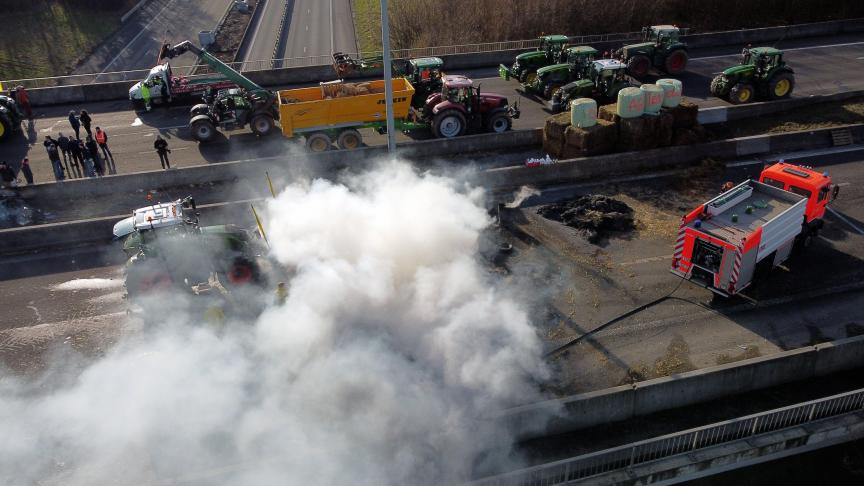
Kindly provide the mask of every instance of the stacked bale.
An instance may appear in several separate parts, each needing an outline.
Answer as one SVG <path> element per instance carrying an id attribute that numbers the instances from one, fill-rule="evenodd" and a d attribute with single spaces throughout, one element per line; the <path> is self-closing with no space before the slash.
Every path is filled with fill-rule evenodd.
<path id="1" fill-rule="evenodd" d="M 543 150 L 551 156 L 560 159 L 568 159 L 592 155 L 607 153 L 614 151 L 617 139 L 617 127 L 615 123 L 605 120 L 596 120 L 595 125 L 579 127 L 571 124 L 571 114 L 566 112 L 547 118 L 544 128 L 543 143 Z"/>
<path id="2" fill-rule="evenodd" d="M 543 137 L 543 150 L 551 156 L 558 158 L 562 158 L 563 150 L 565 142 L 565 131 L 570 125 L 570 113 L 565 112 L 547 118 L 544 126 Z"/>

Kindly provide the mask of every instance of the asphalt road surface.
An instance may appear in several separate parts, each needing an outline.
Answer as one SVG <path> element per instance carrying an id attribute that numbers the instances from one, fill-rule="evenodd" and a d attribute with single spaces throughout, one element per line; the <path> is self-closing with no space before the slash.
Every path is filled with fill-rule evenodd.
<path id="1" fill-rule="evenodd" d="M 334 52 L 345 52 L 352 53 L 357 51 L 352 14 L 349 0 L 295 0 L 283 58 L 301 58 L 315 56 L 329 56 Z"/>
<path id="2" fill-rule="evenodd" d="M 121 29 L 90 56 L 74 73 L 78 74 L 111 72 L 151 68 L 156 63 L 159 50 L 163 42 L 178 43 L 188 39 L 198 44 L 198 32 L 206 30 L 213 30 L 233 0 L 153 0 L 145 4 Z M 175 61 L 176 66 L 194 65 L 196 60 L 195 55 L 187 54 Z"/>
<path id="3" fill-rule="evenodd" d="M 53 181 L 46 153 L 41 144 L 45 135 L 57 136 L 59 132 L 70 133 L 66 116 L 69 110 L 85 108 L 93 115 L 94 123 L 106 129 L 119 173 L 159 169 L 158 158 L 153 151 L 154 136 L 159 133 L 168 140 L 172 151 L 172 165 L 180 167 L 282 154 L 298 148 L 299 144 L 283 140 L 277 135 L 266 141 L 259 140 L 247 130 L 229 132 L 217 142 L 201 145 L 191 139 L 188 128 L 188 107 L 161 108 L 148 113 L 135 112 L 126 100 L 80 105 L 63 105 L 37 108 L 34 128 L 0 146 L 0 160 L 15 162 L 26 156 L 30 158 L 37 182 Z M 796 70 L 797 84 L 794 96 L 798 97 L 864 88 L 864 79 L 859 75 L 864 62 L 864 34 L 830 38 L 820 38 L 785 42 L 782 47 L 788 49 L 787 60 Z M 726 105 L 724 101 L 711 97 L 708 92 L 709 79 L 724 67 L 738 62 L 738 47 L 695 50 L 688 71 L 682 76 L 685 95 L 702 106 Z M 517 82 L 499 79 L 495 67 L 464 71 L 484 90 L 507 95 L 513 103 L 519 97 Z M 525 96 L 521 101 L 522 117 L 514 122 L 514 129 L 541 127 L 549 113 L 545 105 Z M 386 145 L 386 139 L 367 129 L 363 136 L 368 145 Z M 411 137 L 428 138 L 428 133 L 418 132 Z M 411 139 L 400 133 L 397 138 L 404 141 Z"/>
<path id="4" fill-rule="evenodd" d="M 244 61 L 268 60 L 272 59 L 274 55 L 274 49 L 279 39 L 279 28 L 285 9 L 286 1 L 289 5 L 293 0 L 263 0 L 263 2 L 259 2 L 259 7 L 264 9 L 256 15 L 256 23 L 247 35 L 251 36 L 249 43 L 244 56 Z M 265 68 L 269 68 L 269 66 L 261 66 Z"/>

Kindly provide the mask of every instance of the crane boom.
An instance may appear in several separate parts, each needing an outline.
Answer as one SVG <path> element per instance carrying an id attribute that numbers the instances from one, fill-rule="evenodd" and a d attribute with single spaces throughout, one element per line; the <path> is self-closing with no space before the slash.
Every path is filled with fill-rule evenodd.
<path id="1" fill-rule="evenodd" d="M 205 50 L 200 48 L 188 40 L 172 47 L 168 44 L 163 45 L 160 51 L 159 60 L 166 59 L 171 59 L 181 55 L 187 52 L 191 52 L 197 55 L 199 59 L 227 78 L 231 81 L 251 92 L 261 93 L 268 91 L 234 69 Z"/>

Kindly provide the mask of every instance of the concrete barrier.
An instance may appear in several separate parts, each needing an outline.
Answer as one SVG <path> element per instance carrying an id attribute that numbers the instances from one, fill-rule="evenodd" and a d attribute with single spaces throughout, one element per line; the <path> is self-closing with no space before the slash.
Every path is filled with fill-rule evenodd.
<path id="1" fill-rule="evenodd" d="M 586 428 L 630 419 L 658 412 L 709 401 L 724 397 L 860 368 L 864 363 L 864 335 L 782 352 L 770 356 L 760 357 L 646 381 L 629 386 L 621 386 L 547 401 L 506 410 L 493 418 L 512 430 L 522 439 L 566 433 Z"/>
<path id="2" fill-rule="evenodd" d="M 864 97 L 864 90 L 858 90 L 825 95 L 814 95 L 805 97 L 766 102 L 762 102 L 743 105 L 705 108 L 700 108 L 698 117 L 698 121 L 703 125 L 717 123 L 722 123 L 744 119 L 758 117 L 828 102 L 838 102 L 856 98 Z"/>
<path id="3" fill-rule="evenodd" d="M 864 19 L 849 19 L 847 20 L 830 21 L 760 28 L 686 35 L 684 39 L 690 48 L 715 47 L 715 46 L 757 44 L 764 43 L 773 44 L 781 40 L 837 35 L 845 33 L 860 32 L 864 29 Z"/>

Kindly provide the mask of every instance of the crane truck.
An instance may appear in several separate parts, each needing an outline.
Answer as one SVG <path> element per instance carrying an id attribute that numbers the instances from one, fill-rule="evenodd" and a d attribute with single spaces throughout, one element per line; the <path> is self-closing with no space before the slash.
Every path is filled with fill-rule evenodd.
<path id="1" fill-rule="evenodd" d="M 698 207 L 682 218 L 672 259 L 672 273 L 725 297 L 736 295 L 752 284 L 759 276 L 786 261 L 796 249 L 800 251 L 808 248 L 824 224 L 824 217 L 828 203 L 839 195 L 839 186 L 833 184 L 827 173 L 820 173 L 808 167 L 781 162 L 762 170 L 758 180 L 747 180 L 729 189 Z"/>
<path id="2" fill-rule="evenodd" d="M 193 106 L 191 110 L 190 126 L 193 138 L 201 142 L 213 141 L 217 134 L 217 127 L 223 130 L 243 129 L 247 124 L 257 136 L 266 136 L 274 133 L 275 121 L 278 117 L 277 97 L 274 93 L 260 86 L 211 54 L 187 40 L 173 47 L 165 44 L 160 53 L 160 59 L 170 59 L 191 51 L 202 61 L 224 76 L 232 83 L 239 87 L 218 90 L 215 95 L 206 97 L 208 102 Z"/>

